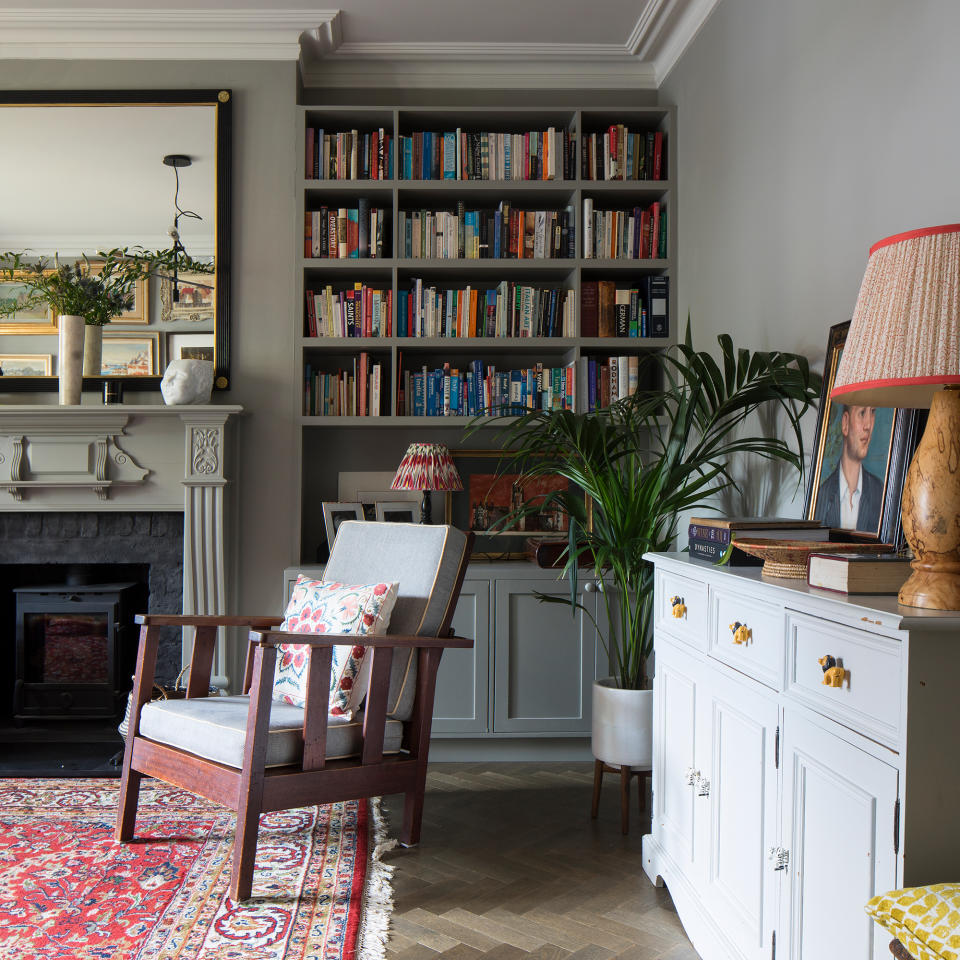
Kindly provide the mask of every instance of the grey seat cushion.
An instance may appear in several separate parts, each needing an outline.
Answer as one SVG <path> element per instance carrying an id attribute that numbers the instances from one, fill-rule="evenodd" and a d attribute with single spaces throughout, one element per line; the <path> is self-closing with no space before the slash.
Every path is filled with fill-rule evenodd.
<path id="1" fill-rule="evenodd" d="M 142 736 L 235 768 L 242 766 L 249 700 L 247 695 L 151 701 L 142 710 L 139 731 Z M 303 750 L 302 731 L 304 712 L 302 708 L 270 700 L 270 714 L 266 766 L 279 766 L 300 762 Z M 359 755 L 362 747 L 363 716 L 350 721 L 335 717 L 328 717 L 327 760 Z M 385 730 L 384 753 L 399 752 L 402 736 L 402 723 L 388 719 Z"/>
<path id="2" fill-rule="evenodd" d="M 388 634 L 435 636 L 446 616 L 467 542 L 466 534 L 452 526 L 349 521 L 340 524 L 329 560 L 324 570 L 324 581 L 336 580 L 347 583 L 399 582 L 398 597 L 391 616 Z M 393 656 L 387 716 L 404 721 L 410 719 L 415 695 L 417 668 L 415 650 L 397 649 Z"/>

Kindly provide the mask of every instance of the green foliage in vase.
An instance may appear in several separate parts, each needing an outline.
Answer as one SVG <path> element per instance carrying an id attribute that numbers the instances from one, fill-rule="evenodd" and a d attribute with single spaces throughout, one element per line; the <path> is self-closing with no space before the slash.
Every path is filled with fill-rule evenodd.
<path id="1" fill-rule="evenodd" d="M 736 455 L 752 455 L 793 465 L 803 475 L 801 418 L 820 394 L 820 375 L 810 371 L 806 357 L 786 352 L 752 352 L 735 348 L 730 335 L 719 335 L 720 360 L 693 348 L 688 320 L 685 341 L 672 350 L 650 354 L 641 359 L 641 383 L 659 383 L 605 409 L 579 414 L 566 411 L 537 411 L 509 420 L 497 435 L 497 444 L 512 453 L 499 464 L 502 473 L 520 473 L 522 479 L 553 475 L 568 479 L 570 487 L 518 508 L 502 521 L 501 530 L 516 526 L 520 518 L 559 507 L 569 520 L 563 575 L 569 581 L 569 596 L 537 595 L 544 602 L 562 603 L 592 615 L 577 599 L 579 577 L 590 576 L 598 581 L 603 611 L 597 627 L 621 689 L 640 689 L 648 686 L 647 663 L 652 647 L 653 567 L 643 554 L 672 549 L 682 512 L 708 507 L 718 493 L 736 484 L 730 469 Z M 750 415 L 768 403 L 779 406 L 794 441 L 750 433 Z"/>
<path id="2" fill-rule="evenodd" d="M 86 324 L 102 326 L 133 307 L 136 282 L 146 277 L 162 275 L 171 271 L 212 272 L 212 266 L 194 260 L 173 250 L 147 251 L 140 248 L 115 248 L 108 251 L 98 252 L 93 259 L 85 255 L 71 264 L 61 264 L 59 258 L 31 257 L 28 251 L 0 253 L 0 279 L 23 285 L 24 293 L 20 297 L 0 299 L 0 315 L 9 315 L 17 311 L 49 305 L 59 315 L 83 315 Z"/>

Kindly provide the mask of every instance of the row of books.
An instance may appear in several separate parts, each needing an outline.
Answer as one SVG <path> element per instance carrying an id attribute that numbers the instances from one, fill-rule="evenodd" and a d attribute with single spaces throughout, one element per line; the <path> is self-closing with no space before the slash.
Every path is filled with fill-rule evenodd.
<path id="1" fill-rule="evenodd" d="M 585 198 L 583 202 L 583 258 L 640 259 L 667 258 L 667 213 L 658 200 L 645 209 L 638 206 L 630 210 L 595 210 L 592 198 Z"/>
<path id="2" fill-rule="evenodd" d="M 546 367 L 541 363 L 523 369 L 497 370 L 495 366 L 476 360 L 462 370 L 447 363 L 436 369 L 404 370 L 398 392 L 397 410 L 399 415 L 418 416 L 475 416 L 485 413 L 500 415 L 518 415 L 537 410 L 573 410 L 575 394 L 575 371 L 573 366 Z"/>
<path id="3" fill-rule="evenodd" d="M 573 294 L 570 290 L 538 287 L 503 280 L 497 287 L 481 290 L 470 286 L 460 289 L 440 289 L 416 278 L 410 291 L 398 296 L 397 337 L 437 337 L 460 338 L 487 337 L 571 337 L 575 326 Z"/>
<path id="4" fill-rule="evenodd" d="M 308 258 L 344 259 L 349 258 L 382 258 L 384 254 L 384 227 L 386 211 L 378 207 L 371 207 L 368 200 L 360 198 L 356 208 L 329 208 L 323 205 L 319 210 L 306 211 L 304 230 L 304 256 Z"/>
<path id="5" fill-rule="evenodd" d="M 326 180 L 381 180 L 390 178 L 393 168 L 393 136 L 381 127 L 377 130 L 361 132 L 355 129 L 341 132 L 328 132 L 317 126 L 307 126 L 306 133 L 305 177 L 309 179 Z"/>
<path id="6" fill-rule="evenodd" d="M 587 180 L 661 180 L 666 167 L 664 160 L 664 144 L 662 131 L 630 132 L 624 124 L 610 125 L 606 132 L 584 135 L 581 156 L 581 178 Z"/>
<path id="7" fill-rule="evenodd" d="M 640 357 L 636 355 L 628 356 L 612 356 L 607 358 L 589 357 L 580 357 L 582 391 L 575 408 L 580 412 L 589 412 L 608 407 L 613 403 L 626 398 L 637 392 L 639 385 Z"/>
<path id="8" fill-rule="evenodd" d="M 669 335 L 669 277 L 661 275 L 642 277 L 638 286 L 620 287 L 613 281 L 583 280 L 581 284 L 581 309 L 580 332 L 582 337 L 647 337 L 664 338 Z"/>
<path id="9" fill-rule="evenodd" d="M 471 259 L 548 259 L 573 257 L 576 253 L 573 241 L 574 219 L 572 207 L 564 211 L 546 210 L 517 210 L 504 200 L 496 210 L 466 210 L 462 202 L 457 204 L 456 212 L 442 210 L 399 211 L 398 216 L 398 232 L 400 255 L 408 258 Z"/>
<path id="10" fill-rule="evenodd" d="M 377 289 L 356 281 L 353 288 L 337 291 L 329 284 L 320 291 L 306 290 L 306 336 L 311 337 L 338 338 L 393 337 L 392 319 L 393 315 L 393 289 Z"/>
<path id="11" fill-rule="evenodd" d="M 373 361 L 366 352 L 361 352 L 358 357 L 353 358 L 350 368 L 327 372 L 313 370 L 310 364 L 305 365 L 304 394 L 304 413 L 309 416 L 380 416 L 382 411 L 383 385 L 383 364 Z"/>
<path id="12" fill-rule="evenodd" d="M 408 136 L 400 135 L 401 180 L 431 179 L 505 181 L 572 179 L 574 167 L 575 138 L 568 130 L 551 127 L 544 131 L 531 131 L 520 133 L 502 133 L 482 131 L 417 131 Z"/>

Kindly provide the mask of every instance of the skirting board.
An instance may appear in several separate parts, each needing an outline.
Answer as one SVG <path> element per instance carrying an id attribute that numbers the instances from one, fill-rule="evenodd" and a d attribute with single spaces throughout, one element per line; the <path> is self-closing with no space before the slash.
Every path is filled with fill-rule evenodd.
<path id="1" fill-rule="evenodd" d="M 559 739 L 519 738 L 500 739 L 488 738 L 451 738 L 439 739 L 435 738 L 431 740 L 429 758 L 431 762 L 481 762 L 516 761 L 593 762 L 589 739 Z"/>
<path id="2" fill-rule="evenodd" d="M 742 960 L 742 956 L 707 914 L 698 896 L 669 856 L 650 833 L 642 838 L 643 869 L 649 879 L 658 887 L 666 884 L 685 932 L 702 960 Z"/>

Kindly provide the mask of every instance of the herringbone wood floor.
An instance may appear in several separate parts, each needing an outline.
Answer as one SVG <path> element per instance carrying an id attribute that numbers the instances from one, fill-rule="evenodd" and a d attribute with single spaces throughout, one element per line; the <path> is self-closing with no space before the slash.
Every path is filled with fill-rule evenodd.
<path id="1" fill-rule="evenodd" d="M 389 851 L 383 860 L 394 865 L 395 902 L 387 960 L 521 960 L 525 958 L 540 960 L 698 960 L 683 931 L 666 890 L 653 887 L 641 870 L 641 836 L 649 830 L 649 814 L 637 814 L 636 780 L 632 786 L 630 835 L 621 835 L 619 815 L 619 778 L 606 776 L 598 821 L 591 821 L 592 763 L 513 763 L 461 764 L 439 763 L 430 766 L 421 843 L 417 848 Z M 400 823 L 402 797 L 384 799 L 384 808 L 392 824 Z"/>

